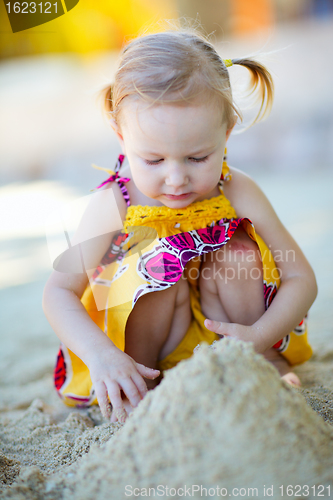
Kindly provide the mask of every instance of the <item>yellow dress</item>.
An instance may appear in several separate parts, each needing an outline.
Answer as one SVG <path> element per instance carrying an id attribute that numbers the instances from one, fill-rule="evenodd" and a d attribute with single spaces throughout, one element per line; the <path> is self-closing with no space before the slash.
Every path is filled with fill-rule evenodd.
<path id="1" fill-rule="evenodd" d="M 261 253 L 263 265 L 263 290 L 266 310 L 272 302 L 280 284 L 280 279 L 271 253 L 249 219 L 238 218 L 234 209 L 223 193 L 221 181 L 228 181 L 231 177 L 227 164 L 223 163 L 219 196 L 206 200 L 194 203 L 183 209 L 171 209 L 167 207 L 130 206 L 127 190 L 123 184 L 129 180 L 120 177 L 118 171 L 124 158 L 120 155 L 116 173 L 105 182 L 117 181 L 129 206 L 123 230 L 116 236 L 90 281 L 81 300 L 91 318 L 105 333 L 119 349 L 124 350 L 126 322 L 136 302 L 141 295 L 168 288 L 177 282 L 184 272 L 190 286 L 190 300 L 192 312 L 192 321 L 188 330 L 183 339 L 173 352 L 160 361 L 158 368 L 162 371 L 172 368 L 180 361 L 191 356 L 196 346 L 204 341 L 210 344 L 219 339 L 218 335 L 206 329 L 204 325 L 205 318 L 200 308 L 200 292 L 197 279 L 202 255 L 219 249 L 230 240 L 238 226 L 242 225 L 251 239 L 257 243 Z M 55 386 L 61 398 L 70 406 L 86 406 L 97 403 L 88 368 L 74 353 L 61 344 L 54 373 Z M 313 351 L 307 340 L 307 325 L 305 318 L 296 328 L 274 346 L 292 365 L 303 363 L 311 357 Z M 198 270 L 195 274 L 193 268 Z"/>

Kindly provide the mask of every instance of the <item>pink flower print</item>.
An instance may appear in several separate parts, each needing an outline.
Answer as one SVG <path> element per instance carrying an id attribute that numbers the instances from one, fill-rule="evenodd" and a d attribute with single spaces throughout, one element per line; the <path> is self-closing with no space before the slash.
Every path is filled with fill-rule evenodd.
<path id="1" fill-rule="evenodd" d="M 225 231 L 225 227 L 223 226 L 215 225 L 215 226 L 202 229 L 199 229 L 197 232 L 201 239 L 202 239 L 203 243 L 210 245 L 220 245 L 224 243 L 226 239 Z"/>
<path id="2" fill-rule="evenodd" d="M 228 239 L 230 239 L 242 221 L 246 219 L 238 218 L 240 219 L 230 219 L 229 228 L 228 226 L 227 233 Z"/>
<path id="3" fill-rule="evenodd" d="M 154 280 L 172 282 L 177 282 L 182 274 L 183 270 L 177 257 L 167 252 L 160 252 L 147 261 L 145 266 L 146 270 L 150 277 Z"/>
<path id="4" fill-rule="evenodd" d="M 181 252 L 179 258 L 181 262 L 182 267 L 185 268 L 186 264 L 193 258 L 201 254 L 200 253 L 198 250 L 185 250 Z"/>
<path id="5" fill-rule="evenodd" d="M 194 241 L 193 238 L 189 232 L 185 232 L 179 234 L 164 238 L 168 243 L 174 247 L 179 250 L 188 249 L 195 249 L 196 246 Z"/>

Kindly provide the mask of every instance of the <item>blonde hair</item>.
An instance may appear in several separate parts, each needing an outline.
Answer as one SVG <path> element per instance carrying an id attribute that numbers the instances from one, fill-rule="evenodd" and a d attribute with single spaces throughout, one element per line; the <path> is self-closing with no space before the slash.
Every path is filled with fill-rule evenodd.
<path id="1" fill-rule="evenodd" d="M 233 125 L 235 113 L 242 120 L 242 116 L 240 111 L 233 100 L 228 69 L 210 41 L 195 29 L 179 29 L 138 37 L 123 48 L 120 57 L 120 62 L 113 85 L 108 85 L 101 90 L 106 112 L 119 124 L 120 114 L 124 101 L 130 97 L 135 98 L 139 97 L 153 104 L 157 102 L 176 102 L 187 101 L 205 92 L 209 91 L 222 99 L 224 106 L 224 117 L 229 127 Z M 274 88 L 272 77 L 265 67 L 251 58 L 232 59 L 232 64 L 246 67 L 251 72 L 250 93 L 257 93 L 257 98 L 259 102 L 259 110 L 252 124 L 264 119 L 269 113 L 272 107 Z"/>

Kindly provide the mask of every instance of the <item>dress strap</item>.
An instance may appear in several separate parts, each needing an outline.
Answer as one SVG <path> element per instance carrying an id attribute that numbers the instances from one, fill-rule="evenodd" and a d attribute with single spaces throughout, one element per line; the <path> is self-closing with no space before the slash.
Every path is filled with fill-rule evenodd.
<path id="1" fill-rule="evenodd" d="M 120 154 L 117 161 L 114 172 L 100 167 L 92 166 L 101 170 L 105 170 L 112 175 L 99 185 L 96 189 L 98 189 L 102 187 L 110 182 L 117 182 L 123 195 L 125 201 L 128 207 L 131 205 L 129 196 L 128 191 L 124 183 L 130 182 L 130 178 L 122 177 L 121 178 L 119 172 L 125 157 L 124 155 Z"/>
<path id="2" fill-rule="evenodd" d="M 223 194 L 223 185 L 224 181 L 229 181 L 232 179 L 232 175 L 230 172 L 229 165 L 228 167 L 227 160 L 227 148 L 225 148 L 223 160 L 221 177 L 220 178 L 219 183 L 218 181 L 219 188 L 222 194 Z"/>

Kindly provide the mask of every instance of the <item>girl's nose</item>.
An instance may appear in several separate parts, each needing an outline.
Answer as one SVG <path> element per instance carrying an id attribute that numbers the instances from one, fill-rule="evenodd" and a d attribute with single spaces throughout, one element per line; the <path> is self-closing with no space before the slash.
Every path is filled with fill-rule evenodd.
<path id="1" fill-rule="evenodd" d="M 177 165 L 174 165 L 170 167 L 169 166 L 165 180 L 165 184 L 172 187 L 178 187 L 185 186 L 189 183 L 189 178 L 185 170 L 181 166 Z"/>

